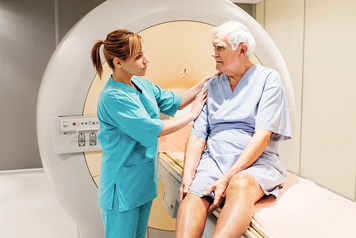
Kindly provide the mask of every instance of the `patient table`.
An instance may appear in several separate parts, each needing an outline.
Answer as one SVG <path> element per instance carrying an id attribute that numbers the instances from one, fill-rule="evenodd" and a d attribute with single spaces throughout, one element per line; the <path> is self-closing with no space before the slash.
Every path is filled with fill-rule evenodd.
<path id="1" fill-rule="evenodd" d="M 288 176 L 281 189 L 278 199 L 271 197 L 265 197 L 256 203 L 253 218 L 249 227 L 242 237 L 261 238 L 305 238 L 309 237 L 313 238 L 344 237 L 356 237 L 356 203 L 319 186 L 313 182 L 288 172 Z M 160 138 L 160 159 L 159 168 L 161 181 L 165 184 L 165 189 L 162 204 L 173 218 L 175 217 L 178 207 L 179 195 L 178 190 L 181 182 L 182 168 L 184 156 L 184 148 L 192 126 L 187 126 L 181 130 L 168 136 Z M 208 217 L 203 237 L 211 237 L 213 231 L 220 211 L 216 211 Z"/>

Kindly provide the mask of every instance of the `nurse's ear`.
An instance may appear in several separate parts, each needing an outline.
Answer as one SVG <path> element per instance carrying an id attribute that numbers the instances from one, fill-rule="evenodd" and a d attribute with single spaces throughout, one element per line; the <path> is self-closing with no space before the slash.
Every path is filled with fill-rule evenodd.
<path id="1" fill-rule="evenodd" d="M 122 66 L 122 62 L 119 58 L 115 57 L 113 60 L 113 63 L 115 67 L 121 68 Z"/>

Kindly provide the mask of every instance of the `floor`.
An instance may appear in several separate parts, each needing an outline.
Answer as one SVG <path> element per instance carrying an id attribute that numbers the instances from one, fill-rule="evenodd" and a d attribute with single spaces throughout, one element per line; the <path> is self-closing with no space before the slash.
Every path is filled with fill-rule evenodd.
<path id="1" fill-rule="evenodd" d="M 29 170 L 0 171 L 0 238 L 79 238 L 78 229 L 76 224 L 61 206 L 54 193 L 43 169 L 31 169 Z M 165 232 L 149 228 L 145 238 L 174 238 L 174 232 Z"/>
<path id="2" fill-rule="evenodd" d="M 61 206 L 54 194 L 45 173 L 43 169 L 33 169 L 29 170 L 0 171 L 0 238 L 78 238 L 78 231 L 76 223 L 72 220 Z"/>

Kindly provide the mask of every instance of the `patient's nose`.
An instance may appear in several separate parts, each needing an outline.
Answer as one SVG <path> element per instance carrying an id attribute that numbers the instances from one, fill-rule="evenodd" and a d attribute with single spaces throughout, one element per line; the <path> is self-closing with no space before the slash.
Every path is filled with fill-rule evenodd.
<path id="1" fill-rule="evenodd" d="M 216 58 L 217 56 L 216 52 L 215 51 L 214 49 L 211 55 L 212 57 Z"/>

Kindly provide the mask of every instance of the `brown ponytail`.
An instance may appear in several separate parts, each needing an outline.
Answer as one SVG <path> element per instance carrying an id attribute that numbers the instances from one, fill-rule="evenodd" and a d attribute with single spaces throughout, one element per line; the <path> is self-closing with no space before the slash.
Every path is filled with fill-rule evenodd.
<path id="1" fill-rule="evenodd" d="M 124 61 L 132 57 L 137 52 L 141 52 L 142 42 L 142 38 L 137 34 L 133 32 L 126 30 L 117 30 L 109 33 L 106 38 L 105 41 L 99 40 L 95 43 L 92 49 L 91 54 L 93 65 L 100 77 L 101 78 L 103 70 L 100 57 L 100 48 L 102 44 L 104 44 L 103 51 L 105 59 L 108 64 L 112 70 L 114 70 L 113 58 L 118 58 L 123 61 Z"/>
<path id="2" fill-rule="evenodd" d="M 100 49 L 101 46 L 104 42 L 102 40 L 98 40 L 94 45 L 91 52 L 91 56 L 94 68 L 95 68 L 101 80 L 103 70 L 102 63 L 101 64 Z"/>

